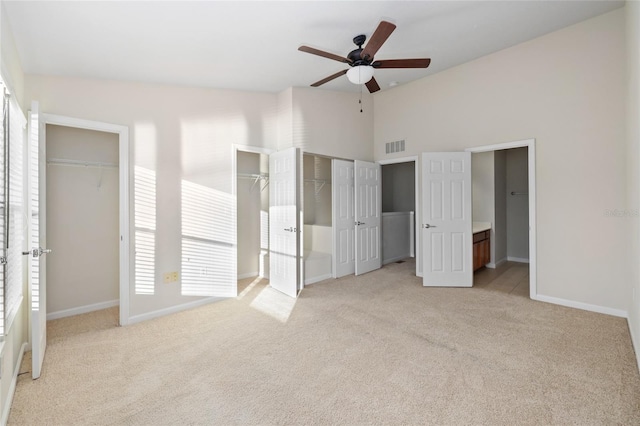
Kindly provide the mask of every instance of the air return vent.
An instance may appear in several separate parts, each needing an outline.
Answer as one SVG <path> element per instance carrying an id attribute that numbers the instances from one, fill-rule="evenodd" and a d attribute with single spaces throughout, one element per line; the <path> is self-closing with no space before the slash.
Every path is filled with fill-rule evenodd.
<path id="1" fill-rule="evenodd" d="M 386 143 L 386 154 L 401 152 L 405 151 L 405 140 L 400 140 L 398 141 L 390 142 Z"/>

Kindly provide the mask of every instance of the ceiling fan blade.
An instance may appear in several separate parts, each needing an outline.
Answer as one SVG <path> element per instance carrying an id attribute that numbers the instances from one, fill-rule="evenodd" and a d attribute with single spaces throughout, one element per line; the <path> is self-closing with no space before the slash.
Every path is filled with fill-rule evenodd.
<path id="1" fill-rule="evenodd" d="M 375 68 L 426 68 L 430 65 L 431 59 L 427 58 L 423 58 L 419 59 L 402 59 L 384 60 L 376 61 L 371 65 Z"/>
<path id="2" fill-rule="evenodd" d="M 362 59 L 372 59 L 383 44 L 395 29 L 396 25 L 386 21 L 381 21 L 373 34 L 367 43 L 360 55 Z"/>
<path id="3" fill-rule="evenodd" d="M 331 59 L 341 62 L 346 63 L 351 63 L 352 61 L 347 58 L 328 52 L 327 52 L 303 45 L 298 48 L 298 50 L 304 52 L 312 54 Z"/>
<path id="4" fill-rule="evenodd" d="M 328 82 L 345 74 L 346 74 L 347 70 L 342 70 L 330 76 L 311 84 L 312 87 L 317 87 Z"/>
<path id="5" fill-rule="evenodd" d="M 380 90 L 380 87 L 375 79 L 375 77 L 372 77 L 366 84 L 366 86 L 370 93 L 372 93 L 376 92 Z"/>

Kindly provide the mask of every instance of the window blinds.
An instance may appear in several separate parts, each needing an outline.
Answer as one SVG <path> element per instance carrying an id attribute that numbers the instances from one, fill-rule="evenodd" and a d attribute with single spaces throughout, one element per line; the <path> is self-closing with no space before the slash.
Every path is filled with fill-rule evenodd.
<path id="1" fill-rule="evenodd" d="M 144 295 L 153 295 L 155 288 L 155 242 L 156 220 L 156 179 L 154 171 L 136 166 L 134 172 L 134 200 L 135 222 L 135 294 Z"/>
<path id="2" fill-rule="evenodd" d="M 8 176 L 9 180 L 9 196 L 7 248 L 7 258 L 5 288 L 5 333 L 9 330 L 22 301 L 23 275 L 23 257 L 22 252 L 24 248 L 25 223 L 24 219 L 25 213 L 24 168 L 24 153 L 26 126 L 26 120 L 15 100 L 10 98 L 9 107 L 9 133 L 8 155 L 4 156 L 9 160 L 7 165 L 9 170 Z"/>

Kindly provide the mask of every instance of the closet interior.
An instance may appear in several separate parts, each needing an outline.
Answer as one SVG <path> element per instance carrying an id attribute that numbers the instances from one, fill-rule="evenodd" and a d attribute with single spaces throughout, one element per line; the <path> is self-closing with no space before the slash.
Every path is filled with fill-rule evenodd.
<path id="1" fill-rule="evenodd" d="M 237 151 L 237 221 L 238 225 L 237 246 L 237 269 L 238 279 L 260 276 L 269 279 L 269 200 L 268 179 L 269 159 L 268 155 L 249 152 Z"/>
<path id="2" fill-rule="evenodd" d="M 311 284 L 332 277 L 332 196 L 331 173 L 331 158 L 310 154 L 303 154 L 304 196 L 304 228 L 303 232 L 304 264 L 304 284 Z"/>

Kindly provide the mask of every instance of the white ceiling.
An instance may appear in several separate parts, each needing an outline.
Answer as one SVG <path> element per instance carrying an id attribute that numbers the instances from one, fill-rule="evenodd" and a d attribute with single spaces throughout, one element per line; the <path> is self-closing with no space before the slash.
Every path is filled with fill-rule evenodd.
<path id="1" fill-rule="evenodd" d="M 12 28 L 24 71 L 29 73 L 177 84 L 195 86 L 276 92 L 291 86 L 305 86 L 345 68 L 345 64 L 297 51 L 298 46 L 304 44 L 344 56 L 356 47 L 351 41 L 354 36 L 363 33 L 370 36 L 382 18 L 395 23 L 398 27 L 376 55 L 377 59 L 432 57 L 431 66 L 425 70 L 376 70 L 376 78 L 383 91 L 393 81 L 404 83 L 429 75 L 623 6 L 623 1 L 514 1 L 308 1 L 286 2 L 159 1 L 63 2 L 5 1 L 5 9 Z M 327 89 L 358 91 L 360 86 L 351 85 L 344 76 L 322 86 Z"/>

